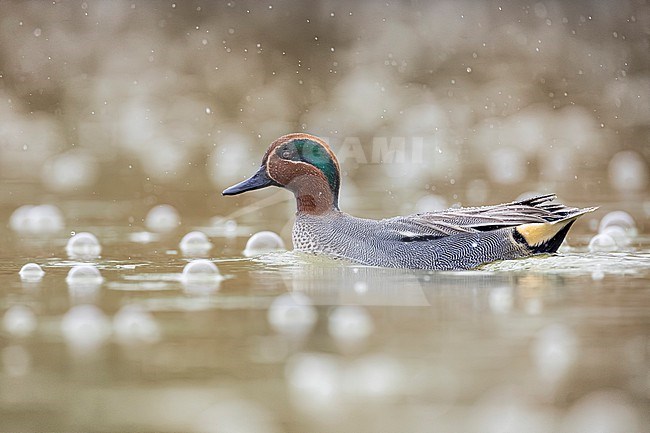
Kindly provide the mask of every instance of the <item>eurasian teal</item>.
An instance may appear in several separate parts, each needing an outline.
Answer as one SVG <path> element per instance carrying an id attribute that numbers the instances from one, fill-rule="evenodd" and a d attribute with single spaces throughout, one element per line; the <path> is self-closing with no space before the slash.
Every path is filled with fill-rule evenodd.
<path id="1" fill-rule="evenodd" d="M 456 209 L 376 220 L 357 218 L 341 211 L 338 205 L 340 181 L 340 167 L 335 155 L 327 144 L 317 137 L 302 132 L 281 136 L 269 146 L 262 160 L 261 167 L 253 176 L 223 191 L 223 195 L 233 195 L 270 186 L 283 187 L 294 193 L 297 204 L 297 212 L 292 237 L 295 250 L 307 252 L 320 253 L 366 265 L 399 268 L 442 270 L 470 269 L 493 261 L 526 257 L 535 254 L 556 252 L 576 218 L 596 208 L 572 208 L 552 201 L 555 197 L 552 193 L 501 205 Z"/>

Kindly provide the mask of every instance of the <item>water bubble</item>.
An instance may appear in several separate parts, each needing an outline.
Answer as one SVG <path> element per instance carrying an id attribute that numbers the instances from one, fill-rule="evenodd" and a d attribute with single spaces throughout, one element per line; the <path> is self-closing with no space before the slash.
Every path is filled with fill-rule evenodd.
<path id="1" fill-rule="evenodd" d="M 35 282 L 41 280 L 45 273 L 39 265 L 35 263 L 28 263 L 23 266 L 19 272 L 20 278 L 24 281 Z"/>
<path id="2" fill-rule="evenodd" d="M 339 342 L 346 344 L 357 344 L 365 339 L 373 332 L 374 328 L 372 319 L 368 313 L 363 307 L 357 306 L 339 306 L 330 314 L 328 322 L 328 330 L 331 336 Z"/>
<path id="3" fill-rule="evenodd" d="M 642 191 L 648 183 L 648 170 L 645 161 L 641 155 L 633 151 L 622 151 L 615 154 L 610 161 L 608 169 L 610 182 L 613 187 L 622 192 L 627 192 Z"/>
<path id="4" fill-rule="evenodd" d="M 49 234 L 61 231 L 64 227 L 63 217 L 61 212 L 56 206 L 50 205 L 39 205 L 35 206 L 29 205 L 24 205 L 15 210 L 10 217 L 10 225 L 11 229 L 17 232 L 29 234 Z"/>
<path id="5" fill-rule="evenodd" d="M 598 227 L 599 232 L 603 232 L 604 229 L 610 226 L 618 226 L 624 228 L 629 235 L 634 236 L 636 235 L 637 231 L 636 223 L 630 214 L 624 211 L 612 211 L 605 215 L 601 220 Z"/>
<path id="6" fill-rule="evenodd" d="M 183 268 L 181 279 L 186 282 L 212 281 L 221 280 L 221 275 L 216 265 L 212 262 L 206 259 L 198 259 L 190 262 Z"/>
<path id="7" fill-rule="evenodd" d="M 609 235 L 604 233 L 595 235 L 590 241 L 588 247 L 590 252 L 609 252 L 616 251 L 618 248 L 615 240 Z"/>
<path id="8" fill-rule="evenodd" d="M 190 255 L 199 254 L 204 254 L 210 251 L 213 246 L 206 235 L 202 232 L 198 231 L 193 231 L 188 233 L 184 236 L 180 242 L 179 246 L 181 250 L 184 254 Z"/>
<path id="9" fill-rule="evenodd" d="M 293 292 L 280 295 L 271 304 L 268 311 L 267 317 L 271 327 L 278 333 L 300 336 L 308 334 L 314 326 L 317 320 L 317 312 L 308 296 L 298 292 Z"/>
<path id="10" fill-rule="evenodd" d="M 154 343 L 160 339 L 160 330 L 158 324 L 151 313 L 136 305 L 126 305 L 119 310 L 113 318 L 113 328 L 116 339 L 123 343 Z"/>
<path id="11" fill-rule="evenodd" d="M 181 275 L 181 281 L 186 291 L 196 293 L 210 293 L 218 290 L 220 283 L 223 278 L 220 273 L 216 265 L 212 262 L 206 259 L 199 259 L 189 262 L 184 268 Z"/>
<path id="12" fill-rule="evenodd" d="M 149 230 L 157 232 L 168 232 L 177 228 L 180 224 L 180 217 L 177 211 L 172 205 L 162 204 L 153 207 L 146 216 L 145 221 L 145 225 Z"/>
<path id="13" fill-rule="evenodd" d="M 104 313 L 96 306 L 86 304 L 74 306 L 64 315 L 61 324 L 61 331 L 68 344 L 83 351 L 87 350 L 90 351 L 102 345 L 110 337 L 111 331 L 111 325 L 110 321 Z"/>
<path id="14" fill-rule="evenodd" d="M 101 252 L 101 246 L 96 236 L 91 233 L 85 232 L 80 232 L 71 237 L 68 241 L 66 247 L 66 253 L 71 257 L 98 257 Z"/>
<path id="15" fill-rule="evenodd" d="M 66 278 L 66 282 L 69 284 L 80 283 L 84 283 L 101 284 L 103 280 L 99 270 L 95 266 L 89 265 L 78 265 L 71 268 Z"/>
<path id="16" fill-rule="evenodd" d="M 70 295 L 78 302 L 88 303 L 90 302 L 94 302 L 100 287 L 103 282 L 103 279 L 98 269 L 92 265 L 78 265 L 71 268 L 66 278 Z"/>
<path id="17" fill-rule="evenodd" d="M 261 231 L 250 237 L 243 252 L 244 256 L 249 257 L 256 255 L 277 251 L 283 251 L 286 249 L 284 243 L 279 235 L 271 231 Z"/>
<path id="18" fill-rule="evenodd" d="M 6 332 L 15 337 L 26 337 L 32 334 L 36 328 L 37 322 L 36 315 L 30 307 L 23 305 L 14 305 L 6 311 L 3 317 L 3 327 Z"/>
<path id="19" fill-rule="evenodd" d="M 628 234 L 624 228 L 616 225 L 610 225 L 601 230 L 600 234 L 608 235 L 613 238 L 618 247 L 623 247 L 627 246 L 632 242 Z"/>

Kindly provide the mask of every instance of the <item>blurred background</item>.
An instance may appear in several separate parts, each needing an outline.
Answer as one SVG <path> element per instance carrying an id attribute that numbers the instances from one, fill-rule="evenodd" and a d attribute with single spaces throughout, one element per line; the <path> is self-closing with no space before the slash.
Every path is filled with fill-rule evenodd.
<path id="1" fill-rule="evenodd" d="M 0 212 L 5 216 L 19 205 L 31 202 L 57 202 L 68 215 L 73 201 L 88 198 L 107 200 L 100 217 L 121 220 L 138 210 L 163 201 L 197 217 L 229 213 L 232 207 L 255 198 L 225 199 L 218 192 L 252 173 L 270 141 L 283 134 L 301 130 L 325 137 L 340 156 L 344 171 L 342 208 L 370 216 L 510 200 L 527 191 L 551 191 L 575 205 L 625 201 L 632 212 L 646 217 L 650 212 L 648 197 L 648 159 L 650 155 L 650 7 L 645 0 L 601 1 L 393 1 L 389 2 L 279 1 L 230 1 L 50 1 L 0 1 Z"/>
<path id="2" fill-rule="evenodd" d="M 12 1 L 0 0 L 0 431 L 336 432 L 429 431 L 506 432 L 642 432 L 650 425 L 650 237 L 650 172 L 650 4 L 646 0 L 495 1 Z M 272 139 L 298 130 L 324 137 L 340 158 L 343 174 L 341 208 L 358 216 L 376 217 L 509 201 L 526 194 L 555 192 L 566 205 L 601 207 L 578 221 L 560 255 L 491 264 L 476 272 L 442 273 L 362 267 L 307 259 L 287 252 L 258 257 L 261 247 L 288 248 L 295 205 L 289 192 L 266 190 L 225 198 L 219 192 L 253 173 Z"/>

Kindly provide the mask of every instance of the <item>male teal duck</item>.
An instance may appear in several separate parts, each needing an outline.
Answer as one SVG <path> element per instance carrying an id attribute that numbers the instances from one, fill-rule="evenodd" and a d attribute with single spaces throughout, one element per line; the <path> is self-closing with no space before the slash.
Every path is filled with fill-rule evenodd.
<path id="1" fill-rule="evenodd" d="M 340 182 L 340 167 L 335 155 L 327 144 L 317 137 L 302 133 L 284 135 L 271 143 L 262 160 L 261 167 L 253 176 L 223 191 L 223 195 L 233 195 L 270 186 L 283 187 L 294 193 L 297 204 L 297 212 L 292 234 L 294 248 L 298 251 L 320 253 L 366 265 L 397 268 L 440 270 L 471 269 L 492 261 L 521 258 L 535 254 L 556 252 L 575 220 L 595 208 L 578 209 L 551 202 L 555 197 L 552 193 L 520 201 L 492 206 L 453 209 L 437 212 L 423 213 L 380 220 L 357 218 L 341 211 L 338 205 Z"/>

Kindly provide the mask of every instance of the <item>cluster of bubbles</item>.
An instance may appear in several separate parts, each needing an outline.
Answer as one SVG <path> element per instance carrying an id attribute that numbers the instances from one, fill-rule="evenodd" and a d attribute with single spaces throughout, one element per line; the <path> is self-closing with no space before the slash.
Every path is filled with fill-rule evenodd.
<path id="1" fill-rule="evenodd" d="M 97 263 L 89 263 L 101 257 L 102 246 L 98 237 L 89 232 L 72 233 L 64 248 L 69 258 L 87 262 L 74 264 L 69 270 L 65 279 L 73 306 L 63 317 L 61 323 L 61 332 L 72 348 L 81 352 L 90 352 L 113 338 L 117 341 L 126 344 L 142 342 L 151 343 L 160 340 L 159 325 L 150 312 L 135 304 L 126 305 L 115 314 L 112 320 L 95 304 L 105 280 Z M 214 246 L 205 233 L 197 230 L 186 233 L 177 245 L 184 255 L 190 258 L 180 274 L 174 279 L 181 283 L 187 294 L 209 294 L 219 289 L 220 283 L 224 278 L 213 260 L 192 257 L 206 257 Z M 53 205 L 22 206 L 15 210 L 10 219 L 10 228 L 19 235 L 54 235 L 63 231 L 65 224 L 62 212 Z M 180 225 L 180 215 L 174 207 L 169 205 L 157 205 L 149 211 L 143 221 L 148 231 L 142 232 L 136 237 L 130 235 L 130 241 L 139 242 L 157 240 L 159 235 L 173 233 Z M 15 337 L 27 337 L 37 329 L 37 316 L 30 306 L 14 305 L 5 312 L 2 323 L 6 332 Z M 284 242 L 275 232 L 263 231 L 254 234 L 248 239 L 243 255 L 249 257 L 285 250 Z M 20 279 L 26 284 L 38 284 L 46 274 L 41 265 L 27 262 L 19 271 Z"/>
<path id="2" fill-rule="evenodd" d="M 590 239 L 588 247 L 591 252 L 611 252 L 623 250 L 629 247 L 638 233 L 635 221 L 630 214 L 624 211 L 614 211 L 605 215 L 600 221 L 597 234 Z"/>
<path id="3" fill-rule="evenodd" d="M 131 6 L 117 1 L 79 10 L 79 3 L 49 4 L 41 9 L 19 1 L 4 7 L 1 40 L 12 40 L 14 48 L 4 51 L 0 61 L 5 86 L 0 91 L 0 178 L 41 182 L 45 190 L 66 195 L 89 191 L 99 182 L 138 175 L 152 183 L 181 186 L 189 178 L 202 188 L 211 183 L 220 189 L 241 178 L 241 172 L 255 167 L 266 144 L 283 133 L 302 129 L 328 138 L 337 151 L 348 154 L 342 161 L 344 168 L 380 162 L 393 185 L 436 182 L 439 192 L 468 186 L 476 180 L 501 189 L 514 188 L 527 179 L 561 192 L 601 181 L 619 194 L 634 195 L 647 190 L 649 177 L 645 149 L 650 103 L 645 45 L 648 6 L 631 0 L 608 4 L 585 4 L 579 9 L 567 3 L 487 5 L 450 1 L 390 4 L 366 2 L 355 4 L 325 2 L 320 8 L 301 8 L 290 2 L 272 7 L 254 2 L 207 3 L 198 8 L 184 2 L 159 8 Z M 172 214 L 152 214 L 147 226 L 155 232 L 175 225 Z M 348 138 L 360 139 L 360 149 L 350 148 Z M 366 169 L 353 170 L 351 177 L 364 178 Z M 101 39 L 91 24 L 102 21 Z"/>

